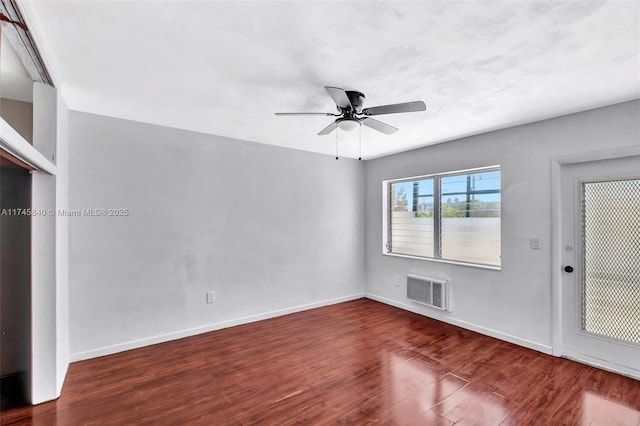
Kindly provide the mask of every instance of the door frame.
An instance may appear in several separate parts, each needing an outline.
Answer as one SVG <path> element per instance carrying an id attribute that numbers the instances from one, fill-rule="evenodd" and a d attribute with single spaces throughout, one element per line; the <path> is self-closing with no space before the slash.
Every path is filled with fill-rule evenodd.
<path id="1" fill-rule="evenodd" d="M 563 167 L 570 165 L 593 161 L 607 160 L 640 155 L 640 146 L 634 147 L 576 154 L 552 158 L 551 163 L 551 243 L 552 269 L 551 273 L 552 287 L 552 354 L 559 357 L 569 355 L 564 347 L 563 324 L 563 310 L 561 286 L 562 282 L 562 218 L 563 214 L 562 205 L 562 181 Z M 599 362 L 593 366 L 629 376 L 628 371 L 622 371 L 614 364 Z"/>

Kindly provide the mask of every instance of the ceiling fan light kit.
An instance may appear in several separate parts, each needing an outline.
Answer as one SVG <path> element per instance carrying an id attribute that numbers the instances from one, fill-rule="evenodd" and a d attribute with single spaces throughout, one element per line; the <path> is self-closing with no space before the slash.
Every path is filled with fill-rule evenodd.
<path id="1" fill-rule="evenodd" d="M 317 115 L 338 117 L 333 122 L 319 132 L 318 135 L 326 135 L 339 128 L 346 131 L 352 131 L 364 125 L 375 130 L 383 133 L 389 135 L 398 131 L 399 129 L 372 118 L 370 116 L 399 113 L 426 111 L 426 104 L 422 101 L 418 101 L 372 107 L 363 109 L 365 96 L 362 92 L 349 90 L 325 85 L 325 89 L 335 102 L 337 109 L 340 113 L 297 112 L 287 113 L 276 113 L 277 116 L 286 116 Z M 336 146 L 337 144 L 337 134 L 336 136 Z"/>
<path id="2" fill-rule="evenodd" d="M 352 131 L 361 126 L 362 124 L 361 120 L 359 120 L 355 118 L 340 118 L 336 120 L 337 125 L 341 130 L 348 131 Z"/>

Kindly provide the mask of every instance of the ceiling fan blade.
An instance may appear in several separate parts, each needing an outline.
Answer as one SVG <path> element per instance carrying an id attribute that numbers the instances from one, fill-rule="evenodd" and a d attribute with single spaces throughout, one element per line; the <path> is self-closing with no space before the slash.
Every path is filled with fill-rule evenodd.
<path id="1" fill-rule="evenodd" d="M 366 117 L 362 119 L 362 123 L 366 126 L 386 134 L 389 135 L 394 133 L 398 131 L 399 129 L 377 120 L 370 118 Z"/>
<path id="2" fill-rule="evenodd" d="M 413 101 L 415 102 L 410 102 L 395 104 L 379 106 L 363 109 L 362 114 L 370 116 L 373 115 L 378 115 L 409 112 L 426 111 L 426 104 L 422 101 Z"/>
<path id="3" fill-rule="evenodd" d="M 326 135 L 330 133 L 337 128 L 337 123 L 335 122 L 333 122 L 319 132 L 318 135 Z"/>
<path id="4" fill-rule="evenodd" d="M 306 112 L 294 112 L 290 113 L 286 112 L 288 113 L 275 113 L 276 116 L 298 116 L 311 115 L 332 116 L 337 114 L 328 113 L 324 113 Z"/>
<path id="5" fill-rule="evenodd" d="M 325 86 L 325 88 L 336 104 L 340 108 L 353 110 L 355 109 L 352 105 L 344 89 L 329 86 Z"/>

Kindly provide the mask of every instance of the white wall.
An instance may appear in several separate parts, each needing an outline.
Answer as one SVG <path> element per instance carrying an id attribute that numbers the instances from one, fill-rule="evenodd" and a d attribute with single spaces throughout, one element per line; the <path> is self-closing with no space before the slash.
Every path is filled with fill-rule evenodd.
<path id="1" fill-rule="evenodd" d="M 361 162 L 236 140 L 72 111 L 70 115 L 69 201 L 71 209 L 126 208 L 131 213 L 125 217 L 69 217 L 70 239 L 70 346 L 73 359 L 86 358 L 300 309 L 357 297 L 364 293 L 363 175 Z M 216 303 L 205 304 L 205 291 L 216 291 Z"/>
<path id="2" fill-rule="evenodd" d="M 54 87 L 39 83 L 34 83 L 33 94 L 33 144 L 44 157 L 55 164 L 57 160 L 55 157 L 57 144 L 56 137 L 57 137 L 56 128 L 58 123 L 57 116 L 57 103 L 58 91 Z"/>
<path id="3" fill-rule="evenodd" d="M 32 175 L 32 209 L 45 211 L 46 215 L 31 216 L 32 239 L 31 244 L 31 316 L 32 357 L 31 363 L 32 385 L 32 403 L 35 404 L 54 399 L 59 396 L 69 362 L 68 321 L 68 235 L 66 219 L 57 215 L 56 210 L 66 208 L 68 196 L 68 151 L 67 144 L 68 114 L 66 106 L 57 89 L 40 83 L 34 83 L 33 97 L 34 103 L 33 146 L 49 159 L 56 158 L 59 168 L 50 164 L 53 175 L 43 171 L 34 171 Z"/>
<path id="4" fill-rule="evenodd" d="M 551 352 L 552 337 L 551 238 L 551 166 L 553 158 L 582 153 L 638 146 L 640 139 L 640 101 L 634 101 L 523 126 L 493 132 L 369 161 L 365 165 L 366 274 L 367 294 L 373 298 L 546 352 Z M 500 164 L 502 168 L 502 271 L 495 271 L 463 266 L 386 256 L 382 254 L 382 184 L 383 180 Z M 406 298 L 405 276 L 409 273 L 450 280 L 452 287 L 452 312 L 444 313 L 410 302 Z M 530 237 L 541 237 L 541 250 L 530 250 Z"/>
<path id="5" fill-rule="evenodd" d="M 57 398 L 56 385 L 56 302 L 55 257 L 55 216 L 33 216 L 31 226 L 32 231 L 31 248 L 32 270 L 31 274 L 32 298 L 32 332 L 32 360 L 31 364 L 32 378 L 32 403 L 36 404 Z M 32 176 L 32 209 L 37 210 L 47 211 L 55 208 L 55 176 L 40 172 L 34 172 Z"/>
<path id="6" fill-rule="evenodd" d="M 69 363 L 69 299 L 68 292 L 69 270 L 69 234 L 68 217 L 56 214 L 56 334 L 56 393 L 60 394 Z M 69 190 L 68 171 L 68 122 L 69 118 L 68 109 L 61 95 L 57 91 L 56 104 L 56 117 L 57 121 L 56 130 L 56 158 L 57 162 L 56 185 L 56 211 L 68 208 L 68 194 Z"/>
<path id="7" fill-rule="evenodd" d="M 32 403 L 36 404 L 58 397 L 56 382 L 56 265 L 55 214 L 37 215 L 31 218 L 32 235 L 31 246 L 32 328 Z M 34 99 L 33 146 L 49 159 L 56 145 L 56 99 L 57 93 L 54 88 L 34 82 Z M 49 211 L 56 208 L 56 176 L 35 170 L 32 175 L 32 207 L 35 210 Z"/>

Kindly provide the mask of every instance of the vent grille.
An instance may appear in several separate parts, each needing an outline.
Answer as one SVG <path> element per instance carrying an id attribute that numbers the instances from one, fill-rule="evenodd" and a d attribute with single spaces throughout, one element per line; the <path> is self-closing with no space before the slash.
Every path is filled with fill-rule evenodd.
<path id="1" fill-rule="evenodd" d="M 407 298 L 413 301 L 442 310 L 447 311 L 449 310 L 448 286 L 446 281 L 416 276 L 412 275 L 407 275 Z"/>

